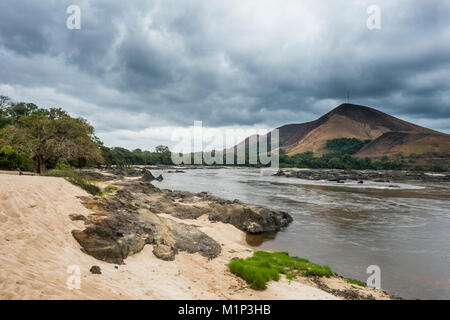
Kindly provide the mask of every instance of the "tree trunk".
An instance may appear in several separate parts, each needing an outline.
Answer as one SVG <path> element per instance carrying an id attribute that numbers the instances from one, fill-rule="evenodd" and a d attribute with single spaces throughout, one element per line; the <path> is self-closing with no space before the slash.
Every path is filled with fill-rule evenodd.
<path id="1" fill-rule="evenodd" d="M 45 160 L 43 156 L 39 154 L 36 154 L 37 164 L 37 172 L 40 174 L 42 174 L 46 172 L 46 165 Z"/>

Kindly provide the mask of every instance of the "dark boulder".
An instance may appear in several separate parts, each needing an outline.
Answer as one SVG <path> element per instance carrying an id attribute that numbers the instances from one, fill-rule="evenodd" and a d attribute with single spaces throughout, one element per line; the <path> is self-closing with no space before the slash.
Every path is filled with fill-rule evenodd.
<path id="1" fill-rule="evenodd" d="M 152 181 L 156 179 L 152 173 L 148 170 L 147 169 L 143 169 L 143 174 L 141 178 L 142 181 Z"/>
<path id="2" fill-rule="evenodd" d="M 282 170 L 278 170 L 277 173 L 273 174 L 273 176 L 285 176 L 286 175 L 284 171 Z"/>
<path id="3" fill-rule="evenodd" d="M 101 274 L 101 268 L 98 266 L 93 266 L 90 268 L 90 272 L 93 274 Z"/>
<path id="4" fill-rule="evenodd" d="M 221 246 L 213 239 L 207 235 L 199 231 L 197 227 L 193 226 L 176 223 L 172 220 L 168 220 L 167 225 L 170 231 L 173 235 L 176 242 L 174 247 L 178 250 L 185 251 L 189 253 L 194 253 L 198 252 L 207 258 L 212 259 L 218 256 L 221 252 Z"/>
<path id="5" fill-rule="evenodd" d="M 84 215 L 78 214 L 69 214 L 69 218 L 73 221 L 86 221 L 86 217 Z"/>
<path id="6" fill-rule="evenodd" d="M 178 251 L 174 248 L 170 246 L 162 244 L 155 246 L 152 252 L 153 252 L 154 255 L 160 259 L 167 261 L 173 261 L 177 252 Z"/>
<path id="7" fill-rule="evenodd" d="M 209 214 L 209 220 L 216 222 L 218 221 L 231 224 L 241 230 L 251 234 L 267 232 L 273 232 L 278 231 L 290 224 L 293 220 L 289 214 L 285 212 L 279 211 L 264 207 L 237 204 L 239 205 L 234 204 L 230 206 L 225 206 Z"/>

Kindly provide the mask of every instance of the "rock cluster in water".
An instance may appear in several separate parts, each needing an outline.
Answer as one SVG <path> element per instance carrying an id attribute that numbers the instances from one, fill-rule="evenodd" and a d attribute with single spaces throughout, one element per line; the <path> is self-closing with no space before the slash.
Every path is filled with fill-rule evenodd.
<path id="1" fill-rule="evenodd" d="M 428 181 L 435 181 L 437 182 L 450 181 L 450 174 L 446 173 L 440 174 L 429 174 L 420 172 L 400 171 L 389 170 L 383 171 L 370 170 L 358 171 L 350 171 L 335 169 L 303 169 L 301 170 L 280 170 L 273 176 L 278 176 L 299 178 L 309 180 L 324 180 L 342 183 L 346 180 L 352 180 L 361 183 L 365 180 L 377 182 L 385 182 L 409 180 Z"/>
<path id="2" fill-rule="evenodd" d="M 163 176 L 161 174 L 157 177 L 156 177 L 148 170 L 144 168 L 142 171 L 142 174 L 141 181 L 146 181 L 148 182 L 156 180 L 157 181 L 161 181 L 163 180 Z"/>

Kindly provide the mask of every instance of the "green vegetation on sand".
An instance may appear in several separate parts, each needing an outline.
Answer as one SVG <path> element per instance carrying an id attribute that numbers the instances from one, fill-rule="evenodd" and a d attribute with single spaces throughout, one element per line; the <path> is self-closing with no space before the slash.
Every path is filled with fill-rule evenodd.
<path id="1" fill-rule="evenodd" d="M 43 174 L 44 176 L 62 177 L 66 179 L 66 180 L 75 185 L 80 187 L 89 193 L 93 195 L 102 195 L 103 193 L 101 189 L 97 186 L 93 184 L 88 180 L 86 179 L 80 174 L 70 169 L 57 169 L 53 170 L 50 170 Z"/>
<path id="2" fill-rule="evenodd" d="M 280 274 L 284 274 L 288 280 L 292 280 L 296 275 L 311 276 L 324 276 L 329 277 L 334 274 L 329 266 L 323 266 L 312 263 L 307 259 L 295 257 L 290 257 L 287 252 L 276 252 L 256 251 L 253 256 L 245 259 L 233 259 L 228 265 L 231 272 L 241 277 L 248 282 L 251 288 L 259 290 L 265 289 L 268 281 L 272 280 L 276 281 L 280 279 Z"/>
<path id="3" fill-rule="evenodd" d="M 366 287 L 366 283 L 365 283 L 361 281 L 349 278 L 347 278 L 346 281 L 348 283 L 358 285 L 364 287 Z"/>

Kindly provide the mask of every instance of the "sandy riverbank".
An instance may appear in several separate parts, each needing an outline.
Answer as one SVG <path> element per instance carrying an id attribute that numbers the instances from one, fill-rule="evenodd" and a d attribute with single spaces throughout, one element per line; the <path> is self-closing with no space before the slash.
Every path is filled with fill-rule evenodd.
<path id="1" fill-rule="evenodd" d="M 219 222 L 213 223 L 203 216 L 194 220 L 180 220 L 168 215 L 161 215 L 182 223 L 196 225 L 203 232 L 222 245 L 221 255 L 211 261 L 199 254 L 179 253 L 173 261 L 164 261 L 155 257 L 152 252 L 152 245 L 146 245 L 142 251 L 127 258 L 124 265 L 117 265 L 98 260 L 82 252 L 79 244 L 71 234 L 71 230 L 84 228 L 84 221 L 71 221 L 69 214 L 80 214 L 87 216 L 92 212 L 83 205 L 78 197 L 89 196 L 84 191 L 70 184 L 62 178 L 0 174 L 0 299 L 336 299 L 337 297 L 319 289 L 308 278 L 290 282 L 284 279 L 277 282 L 270 282 L 267 290 L 257 291 L 250 289 L 244 281 L 229 272 L 225 265 L 234 257 L 244 257 L 252 254 L 252 249 L 245 242 L 245 234 L 233 226 Z M 72 290 L 67 287 L 67 281 L 71 275 L 68 271 L 69 266 L 78 266 L 81 272 L 81 288 Z M 352 286 L 337 278 L 327 279 L 329 287 L 343 289 Z M 369 289 L 364 289 L 377 298 L 388 298 L 383 293 Z M 102 274 L 91 274 L 89 270 L 94 265 L 100 266 Z"/>

